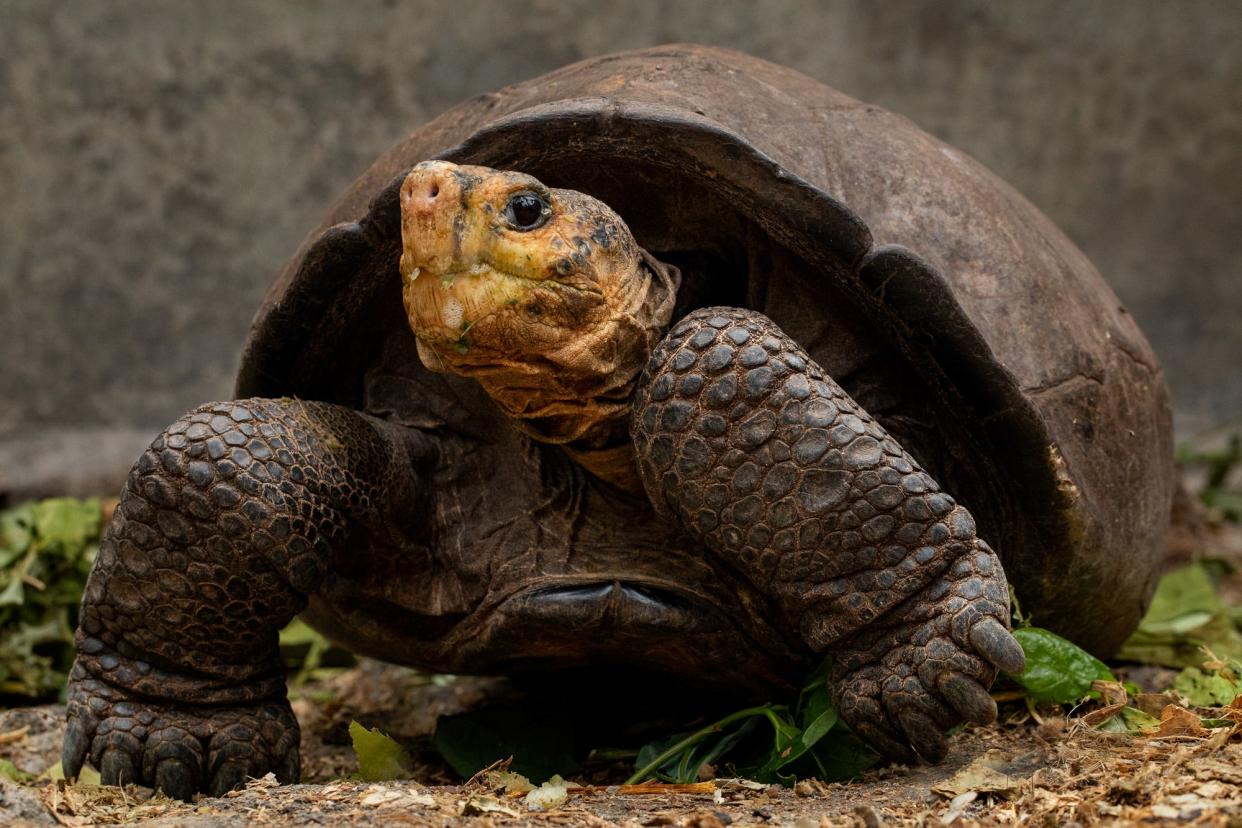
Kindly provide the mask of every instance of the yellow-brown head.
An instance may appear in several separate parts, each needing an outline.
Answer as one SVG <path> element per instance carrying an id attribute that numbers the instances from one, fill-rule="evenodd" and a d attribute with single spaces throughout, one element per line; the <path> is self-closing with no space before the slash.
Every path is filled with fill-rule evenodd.
<path id="1" fill-rule="evenodd" d="M 604 447 L 622 433 L 634 382 L 670 320 L 678 274 L 643 253 L 622 220 L 604 203 L 576 191 L 548 188 L 530 175 L 435 161 L 418 164 L 406 177 L 400 192 L 403 244 L 400 264 L 405 308 L 425 366 L 478 379 L 496 402 L 531 435 L 548 442 Z"/>

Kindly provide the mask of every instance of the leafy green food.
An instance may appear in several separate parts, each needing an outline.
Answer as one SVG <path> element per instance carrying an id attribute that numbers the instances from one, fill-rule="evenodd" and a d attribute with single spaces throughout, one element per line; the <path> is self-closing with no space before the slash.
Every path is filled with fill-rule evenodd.
<path id="1" fill-rule="evenodd" d="M 633 785 L 653 775 L 670 782 L 686 783 L 696 781 L 704 765 L 728 758 L 739 774 L 756 781 L 792 785 L 799 776 L 815 776 L 826 781 L 838 781 L 851 778 L 877 763 L 879 757 L 846 729 L 829 694 L 827 680 L 828 662 L 810 677 L 799 698 L 794 711 L 783 705 L 767 704 L 736 711 L 696 731 L 644 746 L 635 762 L 636 772 L 626 781 Z"/>
<path id="2" fill-rule="evenodd" d="M 6 759 L 0 759 L 0 778 L 4 778 L 19 784 L 27 784 L 35 780 L 35 775 L 21 770 L 10 760 Z"/>
<path id="3" fill-rule="evenodd" d="M 369 729 L 353 720 L 349 727 L 349 732 L 359 767 L 359 776 L 366 781 L 375 782 L 409 778 L 412 768 L 412 762 L 407 752 L 394 740 L 376 729 Z"/>
<path id="4" fill-rule="evenodd" d="M 1159 719 L 1132 706 L 1122 706 L 1115 713 L 1096 725 L 1096 729 L 1106 732 L 1131 733 L 1139 733 L 1154 728 L 1158 728 L 1160 724 Z"/>
<path id="5" fill-rule="evenodd" d="M 781 726 L 780 716 L 786 711 L 770 704 L 736 711 L 692 733 L 676 735 L 665 740 L 649 743 L 641 748 L 635 761 L 636 772 L 627 780 L 627 784 L 636 784 L 654 775 L 668 782 L 685 783 L 696 781 L 703 766 L 712 763 L 731 750 L 758 727 L 764 717 L 772 721 L 779 735 Z"/>
<path id="6" fill-rule="evenodd" d="M 1187 667 L 1178 675 L 1173 684 L 1173 690 L 1183 696 L 1190 704 L 1198 706 L 1224 706 L 1231 703 L 1235 697 L 1242 695 L 1242 680 L 1238 677 L 1242 669 L 1242 664 L 1235 663 L 1231 668 L 1223 664 L 1217 669 L 1210 670 L 1199 667 Z"/>
<path id="7" fill-rule="evenodd" d="M 564 710 L 553 706 L 534 705 L 525 707 L 494 706 L 439 718 L 433 736 L 433 746 L 456 772 L 467 778 L 498 761 L 512 758 L 511 770 L 526 777 L 535 784 L 541 784 L 557 774 L 571 774 L 580 768 L 575 758 L 575 735 L 572 722 Z"/>
<path id="8" fill-rule="evenodd" d="M 1120 659 L 1171 667 L 1197 667 L 1203 660 L 1202 648 L 1206 647 L 1220 656 L 1242 661 L 1242 637 L 1234 625 L 1230 613 L 1219 596 L 1203 564 L 1195 563 L 1166 573 L 1161 580 L 1148 610 L 1135 633 L 1125 643 L 1116 656 Z"/>
<path id="9" fill-rule="evenodd" d="M 74 655 L 72 641 L 81 595 L 97 550 L 104 515 L 100 499 L 57 498 L 23 505 L 0 512 L 0 697 L 31 702 L 54 698 L 62 688 Z"/>
<path id="10" fill-rule="evenodd" d="M 698 730 L 645 746 L 636 761 L 637 772 L 629 780 L 635 782 L 653 775 L 672 782 L 694 782 L 703 765 L 723 757 L 731 759 L 738 773 L 758 781 L 790 784 L 800 773 L 831 781 L 851 778 L 875 763 L 878 757 L 841 724 L 827 689 L 826 670 L 819 671 L 804 688 L 795 713 L 780 705 L 764 705 L 738 711 Z M 1093 694 L 1092 684 L 1098 681 L 1117 682 L 1106 664 L 1065 639 L 1043 628 L 1026 626 L 1013 631 L 1027 658 L 1024 673 L 1008 677 L 1033 701 L 1072 705 Z M 1134 708 L 1121 708 L 1102 722 L 1105 729 L 1130 731 L 1159 722 Z M 767 734 L 756 756 L 754 747 L 761 733 Z"/>
<path id="11" fill-rule="evenodd" d="M 288 683 L 291 692 L 300 692 L 300 688 L 308 681 L 327 677 L 339 673 L 342 668 L 352 666 L 356 661 L 353 655 L 330 641 L 299 618 L 295 618 L 280 632 L 279 641 L 281 659 L 289 676 Z"/>
<path id="12" fill-rule="evenodd" d="M 76 784 L 85 785 L 100 785 L 102 780 L 99 772 L 89 765 L 84 765 L 80 770 L 76 780 Z M 55 782 L 65 780 L 62 764 L 59 760 L 41 773 L 36 779 L 41 780 L 49 780 Z"/>
<path id="13" fill-rule="evenodd" d="M 1089 695 L 1093 681 L 1116 681 L 1115 677 L 1104 663 L 1067 640 L 1045 629 L 1036 627 L 1023 627 L 1012 632 L 1024 650 L 1027 667 L 1022 674 L 1008 676 L 1036 701 L 1072 704 Z"/>

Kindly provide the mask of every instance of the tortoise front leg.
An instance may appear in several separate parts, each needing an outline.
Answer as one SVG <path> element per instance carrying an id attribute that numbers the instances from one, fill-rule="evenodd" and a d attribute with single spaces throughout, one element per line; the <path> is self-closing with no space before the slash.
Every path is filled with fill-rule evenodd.
<path id="1" fill-rule="evenodd" d="M 329 568 L 333 556 L 361 538 L 398 531 L 391 504 L 416 512 L 414 438 L 406 431 L 346 408 L 310 401 L 253 399 L 207 405 L 183 417 L 154 441 L 133 468 L 113 518 L 105 532 L 85 592 L 76 643 L 78 657 L 71 672 L 63 765 L 66 776 L 74 777 L 87 757 L 101 771 L 104 784 L 143 783 L 185 800 L 201 789 L 217 795 L 273 770 L 284 783 L 297 781 L 299 730 L 287 700 L 278 649 L 278 631 L 302 610 Z"/>
<path id="2" fill-rule="evenodd" d="M 995 718 L 996 708 L 987 690 L 998 668 L 1015 673 L 1023 668 L 1023 651 L 1008 631 L 1008 592 L 999 559 L 977 534 L 972 516 L 943 491 L 888 434 L 766 317 L 751 311 L 715 307 L 690 314 L 658 345 L 640 385 L 631 423 L 642 480 L 657 509 L 676 516 L 695 535 L 773 597 L 786 622 L 815 651 L 829 651 L 833 658 L 832 685 L 843 718 L 856 732 L 892 759 L 913 760 L 910 744 L 926 759 L 938 761 L 948 749 L 943 733 L 963 718 L 985 724 Z"/>

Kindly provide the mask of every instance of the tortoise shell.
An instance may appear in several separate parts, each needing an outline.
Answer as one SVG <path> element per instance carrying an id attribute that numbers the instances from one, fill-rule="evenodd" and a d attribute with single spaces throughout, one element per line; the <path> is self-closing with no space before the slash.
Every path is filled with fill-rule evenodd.
<path id="1" fill-rule="evenodd" d="M 465 380 L 425 371 L 400 307 L 398 187 L 409 167 L 428 158 L 526 171 L 552 186 L 581 190 L 606 202 L 626 220 L 641 245 L 684 272 L 677 314 L 711 304 L 751 307 L 771 317 L 892 433 L 978 520 L 982 534 L 997 550 L 1026 614 L 1099 655 L 1110 654 L 1137 625 L 1150 599 L 1162 560 L 1174 482 L 1170 408 L 1159 364 L 1134 321 L 1086 257 L 1028 201 L 972 159 L 880 107 L 864 104 L 795 71 L 725 49 L 677 45 L 596 57 L 464 103 L 414 131 L 384 154 L 347 189 L 271 285 L 253 323 L 237 382 L 237 396 L 292 396 L 336 402 L 421 428 L 429 424 L 471 431 L 505 426 L 494 416 L 474 416 L 491 403 Z"/>

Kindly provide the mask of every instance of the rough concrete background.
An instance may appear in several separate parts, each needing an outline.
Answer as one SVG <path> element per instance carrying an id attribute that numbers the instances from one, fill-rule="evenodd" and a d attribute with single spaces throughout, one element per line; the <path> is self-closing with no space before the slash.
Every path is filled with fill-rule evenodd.
<path id="1" fill-rule="evenodd" d="M 1242 2 L 1210 2 L 825 2 L 782 0 L 679 3 L 512 0 L 508 2 L 126 2 L 0 2 L 0 472 L 12 494 L 113 487 L 150 436 L 188 407 L 228 395 L 243 335 L 266 285 L 337 193 L 384 148 L 422 121 L 464 98 L 590 55 L 673 40 L 728 45 L 799 69 L 856 97 L 893 109 L 978 158 L 1030 197 L 1086 251 L 1142 324 L 1166 367 L 1183 436 L 1242 414 L 1242 313 L 1232 249 L 1242 230 Z"/>

